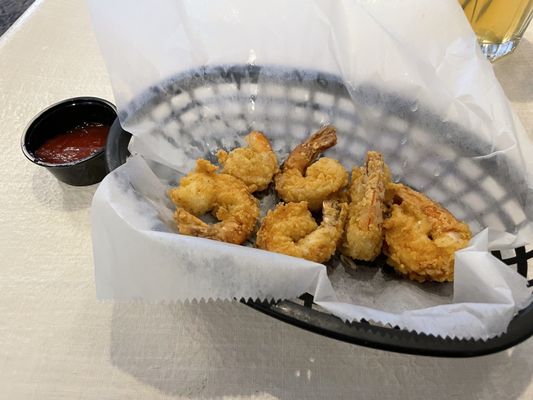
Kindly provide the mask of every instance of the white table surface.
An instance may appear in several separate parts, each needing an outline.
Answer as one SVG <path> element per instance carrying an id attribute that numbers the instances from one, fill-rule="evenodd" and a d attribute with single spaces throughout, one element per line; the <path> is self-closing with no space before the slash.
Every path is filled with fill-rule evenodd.
<path id="1" fill-rule="evenodd" d="M 97 301 L 95 297 L 90 231 L 90 202 L 96 187 L 76 188 L 59 183 L 46 171 L 29 163 L 20 152 L 20 136 L 28 121 L 43 108 L 61 99 L 81 95 L 92 95 L 113 100 L 109 80 L 92 31 L 86 6 L 82 0 L 39 0 L 0 40 L 0 178 L 0 399 L 166 399 L 170 398 L 309 399 L 341 398 L 390 399 L 533 399 L 533 339 L 502 353 L 473 359 L 441 359 L 395 354 L 342 343 L 310 333 L 272 319 L 237 303 L 222 303 L 171 305 L 120 305 Z M 529 133 L 533 135 L 533 31 L 531 27 L 515 54 L 495 65 L 496 73 Z"/>

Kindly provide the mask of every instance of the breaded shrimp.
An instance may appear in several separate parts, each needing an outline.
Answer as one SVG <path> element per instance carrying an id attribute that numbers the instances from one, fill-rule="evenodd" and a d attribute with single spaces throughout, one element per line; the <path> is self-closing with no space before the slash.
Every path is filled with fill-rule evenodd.
<path id="1" fill-rule="evenodd" d="M 320 209 L 324 200 L 332 198 L 348 184 L 348 174 L 342 165 L 336 160 L 329 158 L 322 158 L 314 162 L 322 152 L 336 144 L 336 129 L 332 126 L 326 126 L 314 134 L 308 139 L 296 147 L 290 154 L 282 167 L 282 171 L 275 176 L 275 184 L 278 195 L 286 202 L 295 202 L 304 201 L 308 202 L 309 209 L 314 211 Z"/>
<path id="2" fill-rule="evenodd" d="M 412 280 L 422 282 L 429 280 L 440 282 L 453 281 L 454 252 L 467 246 L 471 236 L 471 232 L 466 224 L 457 220 L 453 215 L 441 206 L 424 195 L 402 184 L 390 184 L 387 189 L 392 199 L 391 214 L 384 222 L 385 240 L 384 252 L 388 257 L 387 263 L 393 267 L 396 271 Z"/>
<path id="3" fill-rule="evenodd" d="M 206 160 L 201 159 L 196 162 L 196 170 L 180 180 L 180 185 L 176 188 L 170 189 L 168 194 L 177 207 L 174 217 L 180 233 L 188 235 L 197 236 L 237 244 L 243 243 L 250 235 L 254 229 L 259 215 L 259 208 L 257 200 L 251 195 L 242 181 L 230 175 L 224 174 L 216 174 L 217 167 Z M 202 221 L 197 217 L 210 211 L 220 222 L 211 225 Z"/>
<path id="4" fill-rule="evenodd" d="M 229 153 L 221 149 L 216 153 L 220 164 L 224 166 L 221 173 L 228 174 L 242 180 L 246 185 L 251 193 L 264 190 L 268 187 L 274 175 L 279 169 L 277 158 L 273 151 L 269 141 L 262 132 L 253 131 L 244 138 L 249 147 L 236 148 Z"/>
<path id="5" fill-rule="evenodd" d="M 303 258 L 320 263 L 328 261 L 334 253 L 341 238 L 348 210 L 347 204 L 332 200 L 326 200 L 323 205 L 323 220 L 319 227 L 313 218 L 306 202 L 280 204 L 266 215 L 257 234 L 256 246 L 262 249 L 297 257 Z"/>
<path id="6" fill-rule="evenodd" d="M 368 151 L 364 167 L 354 168 L 352 172 L 352 183 L 350 189 L 350 195 L 349 214 L 341 250 L 343 254 L 357 260 L 373 261 L 381 252 L 383 239 L 383 232 L 382 227 L 383 221 L 385 189 L 390 180 L 389 172 L 380 153 L 373 151 Z"/>

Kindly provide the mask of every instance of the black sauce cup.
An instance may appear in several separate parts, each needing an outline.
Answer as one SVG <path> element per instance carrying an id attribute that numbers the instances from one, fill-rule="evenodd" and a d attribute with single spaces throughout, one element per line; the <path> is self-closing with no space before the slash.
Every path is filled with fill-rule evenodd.
<path id="1" fill-rule="evenodd" d="M 75 186 L 85 186 L 100 182 L 106 174 L 105 148 L 87 158 L 67 163 L 57 164 L 42 161 L 35 156 L 35 152 L 46 140 L 63 133 L 83 123 L 90 122 L 100 123 L 110 127 L 117 116 L 116 107 L 111 103 L 103 99 L 92 97 L 78 97 L 61 101 L 47 108 L 40 113 L 30 122 L 23 135 L 21 144 L 24 155 L 32 162 L 47 169 L 59 180 L 67 184 Z"/>

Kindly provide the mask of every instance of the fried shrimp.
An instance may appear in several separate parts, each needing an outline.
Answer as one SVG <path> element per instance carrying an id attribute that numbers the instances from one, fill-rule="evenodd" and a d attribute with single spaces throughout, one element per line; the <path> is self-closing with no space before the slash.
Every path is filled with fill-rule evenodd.
<path id="1" fill-rule="evenodd" d="M 401 184 L 390 184 L 387 190 L 391 192 L 392 204 L 390 217 L 384 221 L 385 241 L 384 252 L 388 258 L 387 262 L 398 272 L 412 280 L 423 282 L 427 280 L 440 282 L 453 281 L 454 252 L 466 247 L 471 237 L 471 232 L 466 224 L 457 220 L 453 215 L 441 206 L 424 195 Z"/>
<path id="2" fill-rule="evenodd" d="M 250 194 L 245 184 L 235 177 L 225 174 L 216 174 L 217 167 L 206 160 L 201 159 L 196 161 L 196 170 L 180 180 L 180 185 L 176 188 L 171 189 L 168 193 L 170 198 L 177 206 L 174 216 L 179 232 L 186 235 L 197 236 L 237 244 L 243 243 L 250 235 L 254 229 L 259 215 L 258 201 Z M 213 224 L 208 224 L 196 217 L 208 213 L 212 213 L 220 222 Z"/>
<path id="3" fill-rule="evenodd" d="M 217 156 L 219 163 L 223 166 L 222 173 L 231 175 L 243 181 L 251 193 L 264 190 L 268 187 L 273 177 L 279 170 L 277 158 L 273 151 L 269 141 L 263 133 L 257 131 L 253 131 L 244 138 L 249 146 L 235 149 L 229 153 L 223 150 L 217 151 Z"/>
<path id="4" fill-rule="evenodd" d="M 292 202 L 307 201 L 311 210 L 319 210 L 324 200 L 332 198 L 348 184 L 348 174 L 342 165 L 336 160 L 324 157 L 314 162 L 322 152 L 336 144 L 336 129 L 332 126 L 326 126 L 314 134 L 304 142 L 299 145 L 292 151 L 283 165 L 281 172 L 275 176 L 275 184 L 278 195 L 286 202 Z"/>
<path id="5" fill-rule="evenodd" d="M 366 157 L 365 165 L 352 170 L 352 183 L 350 189 L 350 195 L 349 214 L 341 250 L 343 254 L 354 259 L 369 261 L 373 261 L 381 252 L 383 240 L 383 214 L 385 210 L 384 200 L 386 187 L 390 180 L 390 174 L 381 154 L 370 150 Z"/>
<path id="6" fill-rule="evenodd" d="M 266 215 L 257 234 L 256 244 L 259 248 L 321 263 L 329 260 L 334 253 L 343 233 L 343 229 L 348 212 L 346 203 L 341 203 L 334 200 L 325 200 L 323 206 L 323 220 L 319 227 L 309 211 L 307 202 L 280 204 Z"/>

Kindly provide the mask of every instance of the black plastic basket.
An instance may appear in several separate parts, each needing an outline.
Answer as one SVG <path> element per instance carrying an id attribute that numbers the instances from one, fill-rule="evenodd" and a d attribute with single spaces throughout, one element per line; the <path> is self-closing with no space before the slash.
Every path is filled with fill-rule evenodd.
<path id="1" fill-rule="evenodd" d="M 476 229 L 497 221 L 503 229 L 527 223 L 525 216 L 518 221 L 512 210 L 519 200 L 515 198 L 516 188 L 524 183 L 516 178 L 522 175 L 508 168 L 499 173 L 492 159 L 481 162 L 482 171 L 493 171 L 489 178 L 462 173 L 457 161 L 462 157 L 486 153 L 490 145 L 476 140 L 459 126 L 446 122 L 415 102 L 370 86 L 354 87 L 350 94 L 343 83 L 337 76 L 311 71 L 301 71 L 276 67 L 240 66 L 220 66 L 203 68 L 178 75 L 147 91 L 137 98 L 121 116 L 122 120 L 137 118 L 152 120 L 158 126 L 172 124 L 193 139 L 198 129 L 220 129 L 222 135 L 230 129 L 240 136 L 258 125 L 271 136 L 272 132 L 283 135 L 283 130 L 298 129 L 312 132 L 323 122 L 324 116 L 341 130 L 350 129 L 350 142 L 340 143 L 341 149 L 351 154 L 360 150 L 361 161 L 365 150 L 376 148 L 383 152 L 386 160 L 402 158 L 395 154 L 386 154 L 395 151 L 411 130 L 418 129 L 417 137 L 430 142 L 432 146 L 425 145 L 424 151 L 416 154 L 411 166 L 401 165 L 403 169 L 417 168 L 417 176 L 423 175 L 422 165 L 436 158 L 436 152 L 450 154 L 450 159 L 442 173 L 449 174 L 464 187 L 463 191 L 442 202 Z M 392 328 L 380 327 L 364 322 L 345 323 L 340 319 L 316 308 L 311 295 L 305 294 L 300 299 L 275 302 L 241 301 L 254 309 L 276 318 L 316 333 L 351 343 L 392 351 L 423 355 L 454 357 L 478 356 L 503 350 L 523 341 L 533 334 L 533 303 L 514 317 L 505 334 L 486 341 L 443 338 Z M 111 128 L 106 150 L 107 165 L 109 172 L 124 163 L 128 155 L 127 148 L 131 135 L 122 129 L 117 119 Z M 524 276 L 528 277 L 528 260 L 533 259 L 533 253 L 520 246 L 511 256 L 503 258 L 500 252 L 493 253 Z M 281 114 L 254 115 L 247 108 L 259 98 L 268 100 Z M 445 176 L 437 177 L 429 169 L 424 190 L 434 190 L 446 193 Z M 366 127 L 370 124 L 375 132 L 372 143 L 357 133 L 364 118 Z M 477 207 L 467 206 L 457 198 L 475 193 L 481 199 Z M 174 139 L 164 130 L 154 132 L 175 146 Z M 499 186 L 499 196 L 493 197 L 494 185 Z M 453 208 L 455 200 L 461 206 Z"/>

